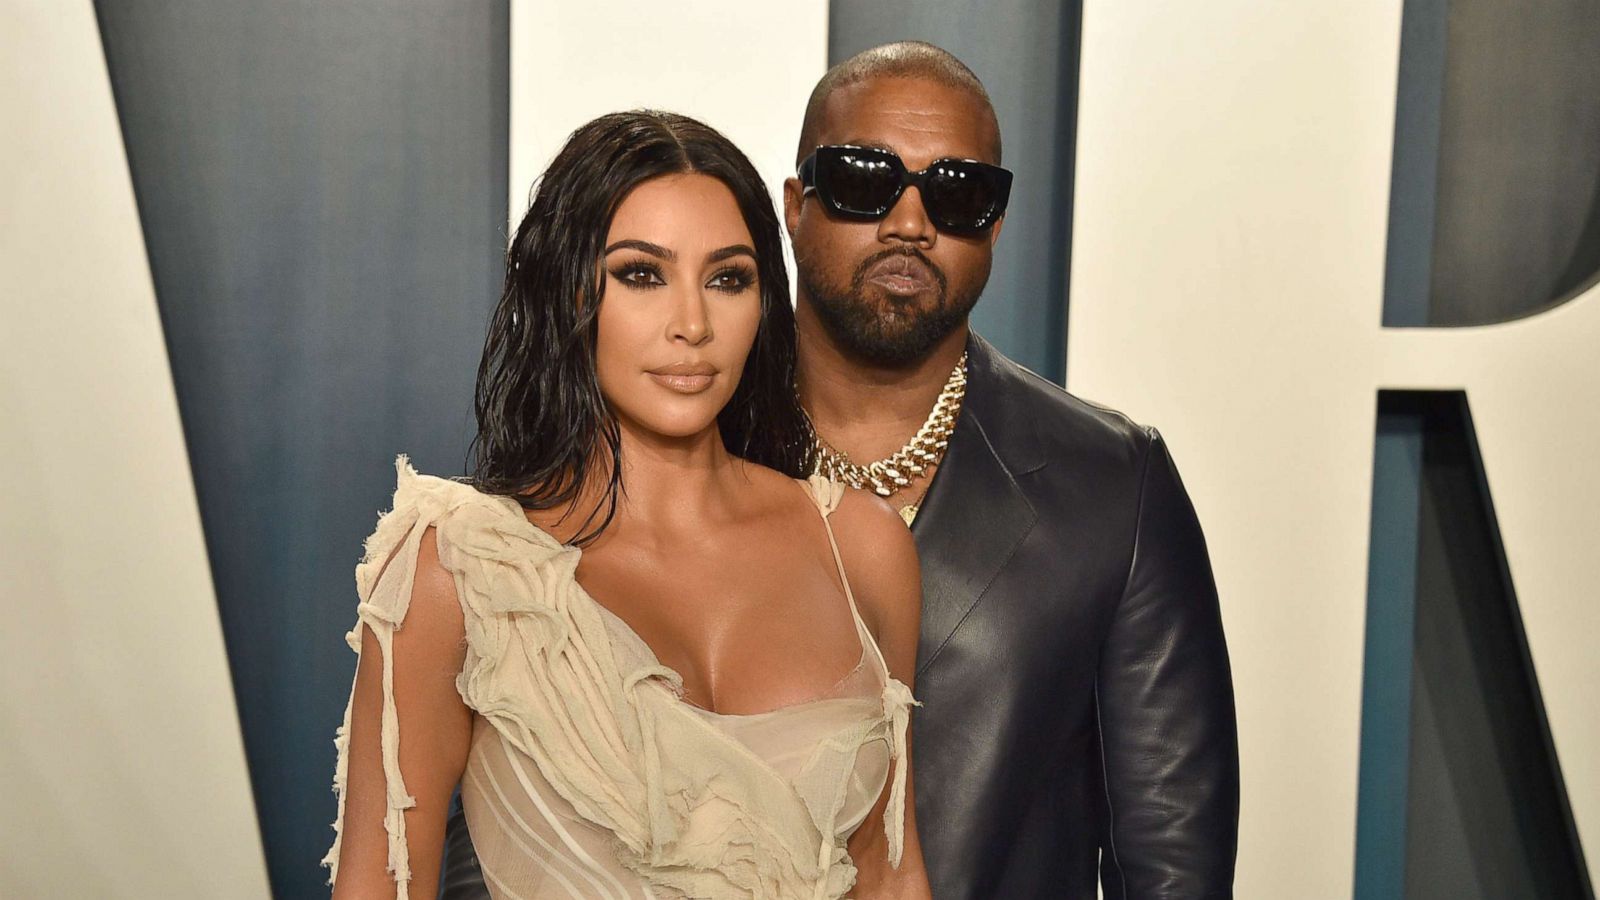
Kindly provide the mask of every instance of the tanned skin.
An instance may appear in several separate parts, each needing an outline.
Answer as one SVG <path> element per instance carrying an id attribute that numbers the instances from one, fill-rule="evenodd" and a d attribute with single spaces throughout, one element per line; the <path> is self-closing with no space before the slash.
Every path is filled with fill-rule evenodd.
<path id="1" fill-rule="evenodd" d="M 749 235 L 731 190 L 707 175 L 678 175 L 646 181 L 623 199 L 607 236 L 596 357 L 601 389 L 620 426 L 626 495 L 611 525 L 582 552 L 576 580 L 593 598 L 633 628 L 664 664 L 681 673 L 687 701 L 723 714 L 763 712 L 823 695 L 857 664 L 862 650 L 817 508 L 794 479 L 729 455 L 722 443 L 715 418 L 733 392 L 759 322 L 759 291 Z M 464 658 L 464 622 L 452 576 L 439 562 L 433 528 L 422 539 L 411 606 L 394 639 L 394 690 L 401 734 L 399 767 L 417 806 L 405 812 L 414 896 L 431 895 L 437 883 L 449 795 L 465 768 L 474 713 L 464 705 L 453 684 Z M 862 617 L 878 642 L 892 676 L 912 687 L 921 607 L 919 568 L 912 538 L 890 506 L 870 495 L 851 490 L 830 518 Z M 365 628 L 353 700 L 343 841 L 335 898 L 394 897 L 395 885 L 385 870 L 384 789 L 380 747 L 381 649 Z M 912 803 L 908 802 L 903 863 L 890 869 L 883 821 L 890 784 L 847 846 L 860 871 L 854 897 L 929 898 Z M 570 509 L 527 511 L 529 520 L 564 542 L 570 540 L 602 496 L 591 488 Z"/>

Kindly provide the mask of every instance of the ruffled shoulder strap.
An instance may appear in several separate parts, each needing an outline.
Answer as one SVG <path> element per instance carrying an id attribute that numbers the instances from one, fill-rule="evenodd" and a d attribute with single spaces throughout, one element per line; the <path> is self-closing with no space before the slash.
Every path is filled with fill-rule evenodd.
<path id="1" fill-rule="evenodd" d="M 406 787 L 399 765 L 399 728 L 393 688 L 392 639 L 407 614 L 412 596 L 420 544 L 429 527 L 438 528 L 441 564 L 459 576 L 462 555 L 505 553 L 507 548 L 495 535 L 511 532 L 520 519 L 525 542 L 516 552 L 534 560 L 554 558 L 570 550 L 528 523 L 514 500 L 482 493 L 466 483 L 417 473 L 403 453 L 396 460 L 397 483 L 390 510 L 382 514 L 373 532 L 366 538 L 363 556 L 355 571 L 358 598 L 357 623 L 344 637 L 360 658 L 363 625 L 372 632 L 382 656 L 381 754 L 386 786 L 385 828 L 388 838 L 388 870 L 395 878 L 399 900 L 406 900 L 411 876 L 403 812 L 416 804 Z M 321 863 L 330 869 L 329 884 L 337 877 L 344 816 L 348 766 L 348 743 L 354 690 L 334 739 L 337 752 L 334 790 L 339 799 L 334 841 Z M 474 633 L 482 630 L 471 606 L 463 601 L 471 657 Z M 473 669 L 469 662 L 463 677 Z"/>
<path id="2" fill-rule="evenodd" d="M 522 517 L 514 500 L 482 493 L 464 482 L 417 473 L 403 453 L 396 458 L 397 485 L 389 511 L 381 515 L 375 529 L 365 542 L 363 558 L 356 568 L 357 591 L 366 612 L 384 622 L 397 626 L 407 613 L 413 585 L 415 565 L 422 537 L 428 527 L 450 525 L 451 536 L 471 539 L 474 526 L 511 514 Z M 552 551 L 562 549 L 551 537 Z M 359 628 L 352 632 L 359 645 Z"/>

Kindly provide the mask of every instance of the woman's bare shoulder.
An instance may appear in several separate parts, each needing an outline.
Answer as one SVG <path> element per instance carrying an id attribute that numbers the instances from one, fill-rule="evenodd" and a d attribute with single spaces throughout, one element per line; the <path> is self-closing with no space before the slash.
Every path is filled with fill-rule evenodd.
<path id="1" fill-rule="evenodd" d="M 915 563 L 915 547 L 909 530 L 898 512 L 885 500 L 866 490 L 845 488 L 832 517 L 836 531 L 849 530 L 853 541 L 864 543 L 871 555 L 892 554 L 900 564 Z"/>
<path id="2" fill-rule="evenodd" d="M 867 491 L 847 488 L 830 518 L 853 590 L 863 616 L 874 628 L 887 655 L 893 646 L 914 645 L 920 625 L 921 603 L 920 565 L 912 535 L 897 511 L 886 501 Z"/>
<path id="3" fill-rule="evenodd" d="M 918 572 L 916 550 L 909 531 L 898 513 L 885 501 L 869 492 L 835 486 L 842 493 L 827 518 L 837 540 L 853 587 L 860 594 L 862 580 L 873 581 L 881 576 L 894 585 L 903 585 L 908 578 L 915 580 Z M 795 525 L 819 515 L 818 505 L 828 505 L 829 498 L 815 498 L 809 502 L 799 502 L 803 491 L 814 493 L 818 488 L 807 485 L 807 479 L 795 479 L 781 472 L 754 463 L 744 463 L 743 478 L 773 507 L 781 510 L 787 523 L 792 517 Z"/>

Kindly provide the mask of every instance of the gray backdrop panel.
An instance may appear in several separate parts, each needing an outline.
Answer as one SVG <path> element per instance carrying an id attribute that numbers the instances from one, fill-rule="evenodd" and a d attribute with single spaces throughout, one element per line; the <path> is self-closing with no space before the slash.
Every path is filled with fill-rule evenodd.
<path id="1" fill-rule="evenodd" d="M 1466 396 L 1460 391 L 1380 391 L 1372 508 L 1372 546 L 1362 722 L 1355 889 L 1357 900 L 1468 900 L 1472 898 L 1592 898 L 1592 891 L 1527 643 Z"/>
<path id="2" fill-rule="evenodd" d="M 1537 313 L 1574 297 L 1600 278 L 1600 1 L 1562 0 L 1532 4 L 1493 0 L 1408 0 L 1404 10 L 1384 321 L 1387 326 L 1464 326 L 1506 321 Z"/>
<path id="3" fill-rule="evenodd" d="M 1438 200 L 1432 273 L 1430 325 L 1467 325 L 1512 319 L 1561 303 L 1600 275 L 1600 1 L 1572 0 L 1526 3 L 1504 0 L 1450 0 L 1439 149 Z"/>
<path id="4" fill-rule="evenodd" d="M 499 289 L 508 187 L 508 3 L 417 4 L 388 0 L 349 3 L 122 0 L 97 6 L 163 322 L 209 549 L 274 891 L 278 896 L 313 896 L 326 891 L 318 862 L 331 840 L 333 739 L 353 673 L 354 657 L 341 638 L 354 621 L 353 568 L 378 512 L 389 505 L 395 453 L 409 451 L 421 471 L 460 473 L 471 430 L 471 387 L 488 312 Z"/>

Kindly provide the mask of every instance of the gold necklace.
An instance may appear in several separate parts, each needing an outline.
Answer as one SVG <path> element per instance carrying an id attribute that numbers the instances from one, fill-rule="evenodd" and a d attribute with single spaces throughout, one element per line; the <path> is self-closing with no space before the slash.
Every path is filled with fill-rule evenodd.
<path id="1" fill-rule="evenodd" d="M 926 497 L 929 486 L 924 487 L 922 492 L 915 501 L 902 507 L 898 511 L 900 516 L 906 524 L 908 528 L 913 524 L 914 520 L 920 509 L 921 504 Z"/>
<path id="2" fill-rule="evenodd" d="M 864 465 L 852 462 L 846 454 L 832 447 L 811 427 L 816 472 L 830 479 L 857 489 L 870 489 L 880 497 L 890 497 L 941 462 L 960 411 L 965 392 L 967 354 L 963 353 L 922 426 L 906 445 L 888 457 Z M 901 515 L 909 526 L 920 505 L 920 497 L 918 502 L 901 509 Z"/>

